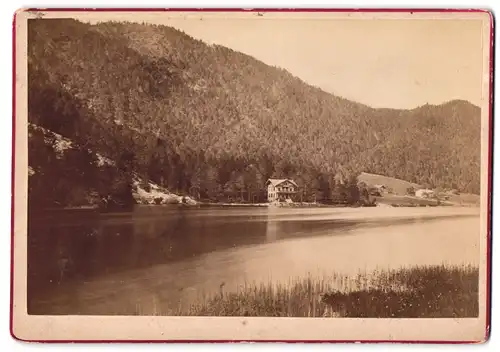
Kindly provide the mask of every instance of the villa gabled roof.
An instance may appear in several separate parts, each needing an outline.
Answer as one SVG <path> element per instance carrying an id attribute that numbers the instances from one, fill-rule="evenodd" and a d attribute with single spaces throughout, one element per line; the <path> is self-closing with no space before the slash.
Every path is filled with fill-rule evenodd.
<path id="1" fill-rule="evenodd" d="M 266 185 L 270 183 L 274 186 L 276 187 L 276 186 L 285 182 L 286 181 L 290 182 L 291 183 L 297 187 L 299 186 L 292 180 L 290 179 L 268 179 L 268 182 L 267 180 Z"/>

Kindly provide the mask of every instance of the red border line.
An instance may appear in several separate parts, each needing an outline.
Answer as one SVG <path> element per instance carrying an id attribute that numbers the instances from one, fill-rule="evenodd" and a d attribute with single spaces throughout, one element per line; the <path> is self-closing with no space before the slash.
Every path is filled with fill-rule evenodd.
<path id="1" fill-rule="evenodd" d="M 186 343 L 264 343 L 307 343 L 311 344 L 330 343 L 339 343 L 374 344 L 385 344 L 389 343 L 396 344 L 416 344 L 437 345 L 441 345 L 445 344 L 449 345 L 478 344 L 478 341 L 441 341 L 425 340 L 421 341 L 417 340 L 413 341 L 414 340 L 23 340 L 13 336 L 17 341 L 51 344 L 68 344 L 72 343 L 91 344 L 105 343 L 136 344 L 141 344 L 145 343 L 152 344 L 164 344 L 169 343 L 173 344 Z"/>
<path id="2" fill-rule="evenodd" d="M 12 145 L 11 176 L 11 252 L 11 258 L 10 262 L 11 266 L 10 281 L 10 326 L 9 328 L 11 336 L 17 339 L 13 331 L 13 321 L 14 283 L 14 225 L 15 221 L 14 210 L 15 200 L 14 202 L 15 194 L 15 160 L 16 116 L 16 21 L 17 11 L 13 18 L 12 27 L 13 31 L 12 36 L 12 64 L 13 68 L 12 89 Z"/>
<path id="3" fill-rule="evenodd" d="M 440 9 L 436 8 L 257 8 L 259 7 L 251 8 L 185 8 L 181 7 L 177 8 L 72 8 L 27 8 L 26 11 L 61 12 L 163 12 L 161 11 L 170 12 L 230 12 L 257 12 L 261 11 L 268 12 L 370 12 L 388 12 L 392 13 L 405 12 L 413 12 L 417 13 L 428 12 L 434 13 L 439 12 L 478 12 L 491 13 L 488 9 L 466 8 L 460 9 L 444 8 Z"/>
<path id="4" fill-rule="evenodd" d="M 488 226 L 487 237 L 487 262 L 486 297 L 487 301 L 486 320 L 485 341 L 489 339 L 491 331 L 491 299 L 492 261 L 492 242 L 493 238 L 492 233 L 493 226 L 492 222 L 493 192 L 493 149 L 494 113 L 494 59 L 494 17 L 492 13 L 488 11 L 490 19 L 490 51 L 489 73 L 490 81 L 489 87 L 490 91 L 489 102 L 489 125 L 488 148 L 488 185 L 487 222 Z"/>
<path id="5" fill-rule="evenodd" d="M 400 13 L 404 12 L 417 13 L 488 13 L 490 18 L 490 59 L 489 63 L 490 89 L 489 104 L 488 167 L 488 181 L 487 192 L 488 196 L 487 209 L 487 221 L 488 225 L 487 242 L 487 265 L 486 296 L 487 302 L 485 336 L 483 341 L 475 341 L 391 340 L 24 340 L 15 336 L 13 329 L 14 271 L 14 236 L 15 172 L 16 102 L 16 22 L 17 10 L 13 17 L 13 26 L 12 41 L 13 52 L 12 56 L 13 77 L 12 86 L 13 90 L 12 111 L 12 142 L 11 205 L 11 251 L 10 302 L 10 332 L 12 337 L 17 340 L 27 342 L 52 343 L 225 343 L 248 342 L 321 343 L 398 343 L 421 344 L 468 344 L 485 342 L 490 338 L 491 316 L 491 290 L 492 252 L 491 248 L 492 242 L 492 205 L 493 161 L 493 128 L 494 120 L 493 116 L 494 70 L 494 17 L 491 11 L 486 9 L 416 8 L 306 8 L 174 8 L 42 8 L 25 8 L 25 12 L 35 11 L 52 12 L 195 12 L 330 12 L 337 12 Z"/>

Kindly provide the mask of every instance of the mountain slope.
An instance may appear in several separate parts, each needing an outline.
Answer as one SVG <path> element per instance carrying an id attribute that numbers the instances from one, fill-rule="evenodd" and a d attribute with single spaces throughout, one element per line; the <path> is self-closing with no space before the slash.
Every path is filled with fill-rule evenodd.
<path id="1" fill-rule="evenodd" d="M 438 106 L 427 105 L 413 110 L 376 109 L 332 95 L 305 83 L 284 70 L 269 66 L 251 57 L 220 46 L 208 45 L 172 28 L 161 26 L 109 22 L 91 25 L 71 20 L 30 20 L 28 29 L 29 121 L 60 134 L 115 161 L 124 160 L 124 172 L 133 171 L 176 192 L 191 193 L 195 190 L 203 197 L 224 198 L 263 189 L 264 181 L 270 176 L 291 177 L 307 187 L 306 196 L 321 192 L 326 199 L 335 187 L 335 176 L 346 178 L 362 171 L 386 175 L 433 187 L 454 187 L 464 191 L 479 192 L 480 109 L 467 102 L 454 101 Z"/>

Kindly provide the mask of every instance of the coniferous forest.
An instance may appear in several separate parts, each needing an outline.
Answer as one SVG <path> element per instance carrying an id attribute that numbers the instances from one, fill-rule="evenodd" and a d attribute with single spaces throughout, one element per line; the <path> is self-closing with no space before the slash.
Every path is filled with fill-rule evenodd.
<path id="1" fill-rule="evenodd" d="M 133 204 L 134 177 L 151 181 L 177 194 L 215 201 L 241 199 L 260 202 L 265 198 L 265 182 L 269 177 L 291 178 L 304 187 L 304 199 L 330 199 L 339 194 L 347 201 L 356 196 L 356 175 L 365 172 L 387 175 L 430 187 L 453 188 L 463 192 L 480 194 L 480 108 L 465 101 L 456 100 L 437 105 L 425 105 L 411 110 L 377 109 L 344 99 L 307 84 L 283 69 L 267 65 L 249 56 L 221 46 L 204 44 L 173 28 L 146 24 L 107 22 L 92 25 L 69 19 L 40 20 L 30 19 L 28 29 L 28 94 L 29 134 L 29 202 L 32 207 L 57 207 L 90 205 L 105 197 L 121 204 Z M 61 138 L 70 142 L 61 150 Z"/>

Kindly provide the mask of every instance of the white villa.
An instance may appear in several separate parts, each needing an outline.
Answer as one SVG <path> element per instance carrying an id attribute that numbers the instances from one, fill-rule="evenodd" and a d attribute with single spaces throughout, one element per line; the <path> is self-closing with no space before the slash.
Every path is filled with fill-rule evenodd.
<path id="1" fill-rule="evenodd" d="M 289 179 L 269 179 L 266 183 L 267 190 L 267 194 L 268 202 L 280 202 L 293 201 L 296 195 L 298 190 L 298 186 L 293 180 Z"/>

